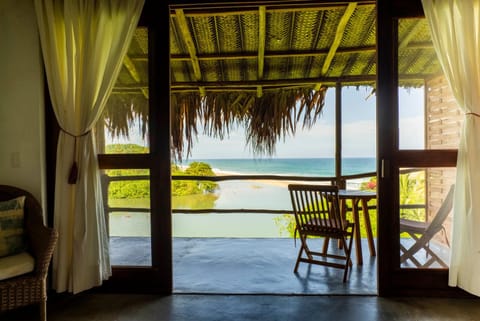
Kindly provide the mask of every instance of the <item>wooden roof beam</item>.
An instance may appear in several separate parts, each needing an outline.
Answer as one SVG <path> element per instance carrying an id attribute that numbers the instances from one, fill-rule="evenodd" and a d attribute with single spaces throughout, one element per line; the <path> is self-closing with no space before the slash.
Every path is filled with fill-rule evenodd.
<path id="1" fill-rule="evenodd" d="M 410 44 L 411 40 L 415 38 L 417 36 L 418 30 L 419 32 L 422 28 L 423 27 L 421 21 L 418 21 L 414 26 L 406 35 L 401 41 L 398 48 L 400 49 L 404 49 Z"/>
<path id="2" fill-rule="evenodd" d="M 129 73 L 136 83 L 140 83 L 141 79 L 137 69 L 136 69 L 135 65 L 128 55 L 126 55 L 123 61 L 123 64 Z M 148 88 L 141 88 L 142 93 L 147 100 L 148 100 L 149 96 L 148 95 Z"/>
<path id="3" fill-rule="evenodd" d="M 258 62 L 257 79 L 262 81 L 264 74 L 264 56 L 265 52 L 266 30 L 266 6 L 259 6 L 259 31 L 258 38 L 259 36 L 258 43 Z M 257 85 L 257 97 L 262 97 L 263 93 L 262 92 L 262 87 Z"/>
<path id="4" fill-rule="evenodd" d="M 376 81 L 376 75 L 372 74 L 370 75 L 356 75 L 336 77 L 324 77 L 326 76 L 312 78 L 294 79 L 263 80 L 261 81 L 226 81 L 220 82 L 216 81 L 206 82 L 175 82 L 171 83 L 171 89 L 173 90 L 181 88 L 195 88 L 199 86 L 214 88 L 225 91 L 225 88 L 231 88 L 235 87 L 250 88 L 255 90 L 257 86 L 268 87 L 284 87 L 306 85 L 310 85 L 318 83 L 323 83 L 334 84 L 340 82 L 347 86 L 351 84 L 355 85 L 359 83 L 372 83 Z M 142 88 L 148 88 L 148 83 L 141 83 L 139 84 L 117 85 L 113 88 L 115 92 L 126 91 L 130 92 L 137 91 Z M 420 81 L 425 80 L 428 75 L 412 74 L 399 74 L 399 80 L 404 81 Z"/>
<path id="5" fill-rule="evenodd" d="M 202 76 L 199 61 L 197 55 L 195 44 L 189 28 L 188 23 L 183 10 L 181 9 L 174 10 L 175 11 L 180 30 L 188 50 L 190 57 L 194 73 L 195 81 L 202 81 Z M 200 94 L 202 97 L 206 96 L 206 92 L 204 87 L 200 86 L 199 88 Z"/>
<path id="6" fill-rule="evenodd" d="M 261 1 L 253 1 L 249 3 L 236 2 L 235 4 L 223 3 L 212 3 L 214 4 L 200 3 L 191 5 L 187 4 L 171 5 L 171 16 L 175 16 L 175 8 L 182 8 L 185 12 L 186 16 L 191 17 L 199 17 L 206 16 L 210 17 L 215 16 L 240 15 L 245 14 L 254 14 L 258 13 L 258 6 L 261 5 L 266 6 L 268 11 L 272 13 L 293 12 L 323 11 L 340 9 L 344 8 L 346 2 L 356 2 L 360 6 L 369 6 L 376 5 L 376 0 L 349 0 L 336 3 L 331 0 L 323 1 L 306 1 L 283 1 L 278 3 Z"/>
<path id="7" fill-rule="evenodd" d="M 276 51 L 264 51 L 264 59 L 273 58 L 305 57 L 315 56 L 319 56 L 328 54 L 329 50 L 319 49 L 321 50 L 298 50 Z M 258 52 L 246 52 L 242 53 L 221 53 L 197 55 L 198 61 L 217 60 L 256 59 L 258 59 Z M 367 45 L 369 46 L 350 47 L 338 48 L 336 54 L 341 54 L 373 52 L 377 51 L 375 45 Z M 407 47 L 404 49 L 433 49 L 433 45 L 431 41 L 421 42 L 417 42 L 413 41 L 408 43 Z M 171 61 L 188 61 L 191 59 L 189 55 L 175 54 L 171 54 Z M 148 54 L 134 54 L 129 57 L 135 61 L 148 61 Z"/>
<path id="8" fill-rule="evenodd" d="M 321 75 L 325 75 L 328 71 L 330 67 L 336 53 L 342 41 L 347 24 L 354 12 L 357 6 L 357 2 L 352 2 L 354 3 L 349 3 L 343 15 L 338 24 L 335 37 L 331 45 L 323 66 L 321 71 Z M 315 86 L 315 90 L 319 90 L 322 84 L 320 83 Z"/>
<path id="9" fill-rule="evenodd" d="M 329 50 L 299 50 L 277 51 L 264 51 L 264 58 L 278 58 L 301 57 L 319 56 L 328 54 Z M 217 53 L 213 54 L 197 55 L 198 60 L 224 60 L 247 59 L 258 59 L 258 50 L 257 52 L 231 53 Z M 369 45 L 369 46 L 338 48 L 337 53 L 352 53 L 375 52 L 377 47 L 374 45 Z M 171 56 L 171 60 L 179 61 L 184 60 L 190 60 L 189 55 L 173 54 Z M 146 55 L 136 55 L 131 57 L 134 60 L 145 60 L 149 57 Z M 413 44 L 408 47 L 412 47 Z"/>

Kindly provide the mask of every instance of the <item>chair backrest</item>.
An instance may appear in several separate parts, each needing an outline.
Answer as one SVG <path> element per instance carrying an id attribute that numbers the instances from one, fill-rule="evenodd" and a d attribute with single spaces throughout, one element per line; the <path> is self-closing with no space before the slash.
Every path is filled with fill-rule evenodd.
<path id="1" fill-rule="evenodd" d="M 288 187 L 290 193 L 292 204 L 297 226 L 300 232 L 305 230 L 313 233 L 331 232 L 335 230 L 344 230 L 343 223 L 340 213 L 338 193 L 338 187 L 329 185 L 312 185 L 290 184 Z"/>
<path id="2" fill-rule="evenodd" d="M 435 216 L 426 229 L 425 234 L 429 234 L 433 236 L 435 234 L 442 229 L 443 224 L 453 207 L 453 199 L 455 186 L 456 185 L 452 184 L 446 197 L 441 206 L 437 212 Z"/>
<path id="3" fill-rule="evenodd" d="M 24 211 L 25 219 L 27 225 L 32 220 L 38 223 L 43 224 L 43 214 L 42 207 L 34 196 L 30 193 L 22 189 L 13 186 L 5 185 L 0 185 L 0 201 L 4 201 L 12 199 L 21 196 L 25 196 Z"/>
<path id="4" fill-rule="evenodd" d="M 43 246 L 39 239 L 34 239 L 38 229 L 44 227 L 43 211 L 41 205 L 33 195 L 25 190 L 13 186 L 5 185 L 0 185 L 0 201 L 6 201 L 21 196 L 25 196 L 24 209 L 24 222 L 25 234 L 27 245 L 27 250 L 37 259 L 37 254 L 42 250 L 38 249 Z"/>

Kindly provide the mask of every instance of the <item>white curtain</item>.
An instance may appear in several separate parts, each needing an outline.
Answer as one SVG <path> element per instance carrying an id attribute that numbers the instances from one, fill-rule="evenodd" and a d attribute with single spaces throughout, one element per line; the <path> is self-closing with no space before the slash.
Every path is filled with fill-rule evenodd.
<path id="1" fill-rule="evenodd" d="M 454 205 L 454 213 L 449 276 L 449 285 L 459 287 L 475 295 L 480 295 L 480 167 L 480 102 L 480 0 L 422 0 L 425 14 L 430 26 L 433 43 L 444 72 L 460 108 L 465 112 L 465 118 L 458 150 L 456 186 Z"/>
<path id="2" fill-rule="evenodd" d="M 112 274 L 109 259 L 109 240 L 106 228 L 95 144 L 91 130 L 100 116 L 121 68 L 122 62 L 138 22 L 144 0 L 35 0 L 35 5 L 48 84 L 55 114 L 61 128 L 57 149 L 54 214 L 54 226 L 59 232 L 59 239 L 53 260 L 53 287 L 58 292 L 71 292 L 76 293 L 99 285 Z M 75 162 L 78 175 L 73 175 L 72 166 Z"/>

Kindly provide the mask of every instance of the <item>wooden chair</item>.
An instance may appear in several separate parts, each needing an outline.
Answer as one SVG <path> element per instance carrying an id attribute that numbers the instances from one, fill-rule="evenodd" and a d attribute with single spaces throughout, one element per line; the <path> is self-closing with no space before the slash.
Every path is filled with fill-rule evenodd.
<path id="1" fill-rule="evenodd" d="M 24 228 L 26 240 L 26 252 L 33 257 L 33 271 L 28 273 L 19 275 L 9 278 L 0 281 L 0 312 L 13 309 L 32 304 L 39 304 L 41 320 L 46 321 L 46 310 L 47 290 L 46 281 L 48 269 L 58 236 L 57 232 L 52 228 L 46 227 L 43 222 L 42 209 L 37 200 L 28 192 L 12 186 L 0 185 L 0 201 L 6 201 L 21 196 L 25 196 L 24 209 Z"/>
<path id="2" fill-rule="evenodd" d="M 442 230 L 446 231 L 443 226 L 444 222 L 451 211 L 453 206 L 454 186 L 453 184 L 440 208 L 431 222 L 423 222 L 405 219 L 400 219 L 400 233 L 407 233 L 411 238 L 415 240 L 414 244 L 407 248 L 404 245 L 400 244 L 401 253 L 400 262 L 405 263 L 409 260 L 418 267 L 428 267 L 435 262 L 439 263 L 443 267 L 448 268 L 447 264 L 430 248 L 430 242 L 435 235 Z M 414 256 L 421 250 L 425 250 L 427 258 L 426 262 L 422 263 Z"/>
<path id="3" fill-rule="evenodd" d="M 296 274 L 300 262 L 323 265 L 329 267 L 339 268 L 344 269 L 343 283 L 346 281 L 348 270 L 352 265 L 350 257 L 353 237 L 354 224 L 342 218 L 339 205 L 338 190 L 338 186 L 290 184 L 288 187 L 290 194 L 296 222 L 296 230 L 299 234 L 301 244 L 294 270 Z M 340 245 L 340 250 L 344 253 L 329 253 L 328 248 L 324 248 L 321 253 L 310 250 L 307 244 L 308 237 L 320 237 L 337 239 Z M 315 259 L 314 256 L 320 257 L 322 259 Z M 306 257 L 302 257 L 305 251 Z"/>

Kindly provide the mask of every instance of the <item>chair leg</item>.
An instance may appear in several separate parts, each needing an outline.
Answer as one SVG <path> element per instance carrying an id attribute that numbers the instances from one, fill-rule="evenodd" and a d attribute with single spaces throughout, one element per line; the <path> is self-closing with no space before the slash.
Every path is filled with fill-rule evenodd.
<path id="1" fill-rule="evenodd" d="M 343 278 L 343 282 L 345 283 L 347 279 L 348 270 L 350 265 L 350 251 L 346 243 L 345 238 L 341 238 L 343 239 L 340 239 L 340 243 L 342 246 L 344 250 L 346 258 L 344 272 Z"/>
<path id="2" fill-rule="evenodd" d="M 350 235 L 350 237 L 348 247 L 347 246 L 345 238 L 342 239 L 343 246 L 345 250 L 346 259 L 345 266 L 343 281 L 344 282 L 346 282 L 349 268 L 351 269 L 353 265 L 351 258 L 351 252 L 353 241 L 353 235 Z"/>
<path id="3" fill-rule="evenodd" d="M 328 250 L 329 242 L 330 238 L 329 237 L 325 237 L 324 239 L 322 253 L 325 254 L 326 254 Z"/>
<path id="4" fill-rule="evenodd" d="M 297 273 L 298 269 L 298 268 L 302 254 L 304 250 L 303 243 L 302 241 L 301 247 L 300 247 L 296 262 L 294 269 L 294 273 Z"/>
<path id="5" fill-rule="evenodd" d="M 40 306 L 40 320 L 43 321 L 47 321 L 47 312 L 46 299 L 45 299 L 41 301 Z"/>

